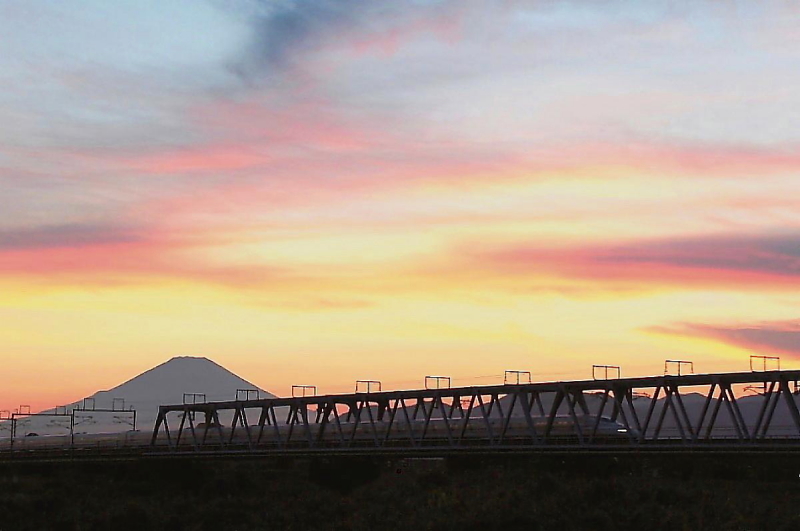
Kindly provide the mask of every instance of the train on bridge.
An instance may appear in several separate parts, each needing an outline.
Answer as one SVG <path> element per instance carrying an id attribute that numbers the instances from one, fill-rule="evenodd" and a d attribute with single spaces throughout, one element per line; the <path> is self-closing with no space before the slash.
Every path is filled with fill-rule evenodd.
<path id="1" fill-rule="evenodd" d="M 320 423 L 308 423 L 306 432 L 303 424 L 288 420 L 276 424 L 250 430 L 209 422 L 201 422 L 186 429 L 172 442 L 165 432 L 153 439 L 151 433 L 134 430 L 116 433 L 46 435 L 31 434 L 13 439 L 0 439 L 0 451 L 32 452 L 71 449 L 81 451 L 105 451 L 116 450 L 142 453 L 167 448 L 188 452 L 201 445 L 207 447 L 247 450 L 255 444 L 262 451 L 294 449 L 299 450 L 307 448 L 308 435 L 315 441 L 317 449 L 339 447 L 340 437 L 346 438 L 350 448 L 370 446 L 376 437 L 386 440 L 390 430 L 396 430 L 396 437 L 385 447 L 404 448 L 417 438 L 424 438 L 426 444 L 434 447 L 448 444 L 455 431 L 459 431 L 459 437 L 476 443 L 490 440 L 490 434 L 505 431 L 506 444 L 525 443 L 528 427 L 524 418 L 513 419 L 507 427 L 501 418 L 493 418 L 486 422 L 480 418 L 465 419 L 457 426 L 443 418 L 417 419 L 406 425 L 400 424 L 394 426 L 387 422 L 372 424 L 354 419 L 341 419 L 337 429 L 324 433 L 324 425 Z M 632 434 L 623 425 L 608 418 L 582 415 L 576 418 L 580 429 L 593 433 L 597 444 L 626 442 Z M 575 444 L 575 420 L 567 416 L 554 418 L 550 431 L 553 443 Z M 548 418 L 531 418 L 534 428 L 544 432 L 548 427 Z"/>
<path id="2" fill-rule="evenodd" d="M 246 399 L 160 406 L 152 432 L 129 431 L 116 434 L 71 434 L 60 436 L 20 436 L 0 440 L 0 453 L 64 451 L 116 451 L 149 455 L 178 454 L 261 453 L 265 454 L 298 453 L 516 451 L 545 451 L 549 449 L 625 448 L 635 449 L 664 447 L 689 449 L 735 447 L 767 448 L 771 446 L 800 449 L 800 414 L 796 389 L 800 371 L 768 371 L 760 372 L 679 375 L 426 389 L 283 398 Z M 747 396 L 734 392 L 734 387 L 758 387 L 760 392 Z"/>

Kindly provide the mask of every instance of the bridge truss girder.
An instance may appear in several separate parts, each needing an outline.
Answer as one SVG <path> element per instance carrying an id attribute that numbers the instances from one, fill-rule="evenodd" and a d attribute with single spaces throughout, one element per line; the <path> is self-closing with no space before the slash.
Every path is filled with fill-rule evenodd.
<path id="1" fill-rule="evenodd" d="M 789 384 L 800 380 L 800 371 L 770 371 L 763 372 L 673 376 L 434 389 L 218 402 L 161 406 L 154 427 L 150 446 L 173 452 L 240 451 L 263 452 L 423 450 L 431 447 L 443 450 L 476 449 L 545 449 L 551 447 L 639 446 L 664 444 L 697 447 L 715 445 L 800 444 L 800 414 Z M 764 390 L 755 422 L 746 422 L 733 386 L 761 384 Z M 770 435 L 771 423 L 781 399 L 788 410 L 791 424 L 781 438 Z M 704 401 L 699 415 L 694 418 L 685 404 L 686 388 L 703 389 Z M 732 424 L 733 437 L 720 438 L 719 418 L 724 407 Z M 168 415 L 181 419 L 176 430 L 169 426 Z M 220 415 L 232 415 L 230 427 L 221 425 Z M 194 424 L 195 414 L 204 414 L 204 425 Z M 608 433 L 609 422 L 618 427 L 618 433 Z M 647 407 L 637 407 L 636 402 L 644 399 Z"/>

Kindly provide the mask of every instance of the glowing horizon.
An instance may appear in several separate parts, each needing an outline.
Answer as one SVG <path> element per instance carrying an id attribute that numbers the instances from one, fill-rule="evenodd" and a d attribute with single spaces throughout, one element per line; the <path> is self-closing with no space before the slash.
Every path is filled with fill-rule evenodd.
<path id="1" fill-rule="evenodd" d="M 0 393 L 0 409 L 53 407 L 111 387 L 176 355 L 206 356 L 268 391 L 285 396 L 292 384 L 315 384 L 324 392 L 348 391 L 357 378 L 382 379 L 389 387 L 421 385 L 425 374 L 448 374 L 456 384 L 487 381 L 507 369 L 530 370 L 536 379 L 590 377 L 592 363 L 621 365 L 628 376 L 659 373 L 666 358 L 692 359 L 699 371 L 747 370 L 749 353 L 782 355 L 787 368 L 800 357 L 800 191 L 800 107 L 791 88 L 800 82 L 800 10 L 781 3 L 667 5 L 505 2 L 491 9 L 465 1 L 360 2 L 239 0 L 232 2 L 173 0 L 110 6 L 100 1 L 71 6 L 13 1 L 0 6 L 0 77 L 0 212 L 0 340 L 6 383 Z"/>

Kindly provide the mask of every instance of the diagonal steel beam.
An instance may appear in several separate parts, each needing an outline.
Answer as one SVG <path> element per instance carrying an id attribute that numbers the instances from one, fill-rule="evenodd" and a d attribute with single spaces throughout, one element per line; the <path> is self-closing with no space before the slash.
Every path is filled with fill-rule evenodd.
<path id="1" fill-rule="evenodd" d="M 759 410 L 759 413 L 751 437 L 754 440 L 758 438 L 764 421 L 768 406 L 769 406 L 774 392 L 775 392 L 776 382 L 770 382 L 763 396 L 762 404 Z"/>
<path id="2" fill-rule="evenodd" d="M 696 429 L 694 431 L 695 435 L 694 440 L 697 441 L 704 425 L 705 419 L 711 403 L 713 399 L 713 396 L 717 386 L 716 382 L 712 383 L 708 393 L 707 394 L 696 425 Z"/>
<path id="3" fill-rule="evenodd" d="M 800 435 L 800 413 L 789 388 L 788 381 L 785 377 L 781 377 L 780 382 L 780 386 L 785 400 L 796 429 L 798 430 L 798 434 Z"/>
<path id="4" fill-rule="evenodd" d="M 674 386 L 674 396 L 678 406 L 678 410 L 682 418 L 682 423 L 685 425 L 686 429 L 689 433 L 689 438 L 693 441 L 696 439 L 694 431 L 691 420 L 688 414 L 680 393 L 679 387 L 676 383 Z"/>
<path id="5" fill-rule="evenodd" d="M 608 401 L 610 391 L 611 390 L 607 389 L 603 392 L 603 396 L 590 433 L 588 437 L 589 441 L 593 441 L 595 437 L 599 427 L 603 414 Z"/>
<path id="6" fill-rule="evenodd" d="M 662 385 L 658 385 L 651 399 L 650 403 L 643 427 L 640 436 L 640 443 L 644 442 L 647 435 L 648 430 L 662 389 Z"/>

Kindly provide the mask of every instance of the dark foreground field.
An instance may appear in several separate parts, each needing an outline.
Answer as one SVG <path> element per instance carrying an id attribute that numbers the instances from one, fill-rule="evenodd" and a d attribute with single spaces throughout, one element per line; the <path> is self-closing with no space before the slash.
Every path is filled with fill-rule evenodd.
<path id="1" fill-rule="evenodd" d="M 442 460 L 333 459 L 325 460 L 155 460 L 95 463 L 0 463 L 0 530 L 259 530 L 263 529 L 340 530 L 467 530 L 514 529 L 547 530 L 660 529 L 769 530 L 796 529 L 800 521 L 800 456 L 794 455 L 695 455 L 476 457 Z"/>

